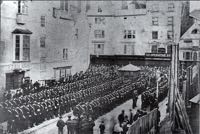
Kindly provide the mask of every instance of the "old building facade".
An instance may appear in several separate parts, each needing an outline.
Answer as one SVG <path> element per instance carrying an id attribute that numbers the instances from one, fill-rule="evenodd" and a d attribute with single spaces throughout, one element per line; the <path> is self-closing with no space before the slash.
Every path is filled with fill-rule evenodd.
<path id="1" fill-rule="evenodd" d="M 19 87 L 19 86 L 22 81 L 22 77 L 29 77 L 33 81 L 49 79 L 58 79 L 82 70 L 86 69 L 89 63 L 88 40 L 87 41 L 89 30 L 86 14 L 86 3 L 79 1 L 3 1 L 1 4 L 1 31 L 0 68 L 1 72 L 0 77 L 0 88 L 5 88 L 10 89 Z"/>
<path id="2" fill-rule="evenodd" d="M 180 39 L 179 46 L 180 50 L 179 53 L 179 57 L 181 61 L 189 62 L 193 62 L 198 61 L 200 60 L 199 45 L 200 47 L 200 10 L 195 10 L 191 12 L 190 16 L 193 18 L 194 22 L 192 26 L 186 31 Z"/>
<path id="3" fill-rule="evenodd" d="M 85 70 L 89 64 L 89 58 L 90 54 L 95 55 L 145 55 L 145 53 L 171 53 L 171 41 L 178 42 L 181 31 L 181 24 L 183 24 L 183 18 L 187 21 L 187 14 L 189 11 L 189 3 L 180 1 L 99 1 L 70 1 L 66 0 L 56 1 L 24 1 L 3 1 L 1 4 L 1 23 L 0 68 L 1 72 L 0 83 L 0 88 L 4 88 L 8 85 L 13 85 L 6 87 L 11 88 L 18 87 L 22 77 L 29 77 L 33 82 L 37 80 L 52 79 L 58 79 L 74 73 L 78 71 Z"/>
<path id="4" fill-rule="evenodd" d="M 95 2 L 91 1 L 87 3 L 88 9 L 87 16 L 90 23 L 91 28 L 90 33 L 90 53 L 96 55 L 143 55 L 146 53 L 171 53 L 171 41 L 178 42 L 181 32 L 181 25 L 187 26 L 186 22 L 188 17 L 189 9 L 189 2 L 177 1 L 99 1 Z"/>

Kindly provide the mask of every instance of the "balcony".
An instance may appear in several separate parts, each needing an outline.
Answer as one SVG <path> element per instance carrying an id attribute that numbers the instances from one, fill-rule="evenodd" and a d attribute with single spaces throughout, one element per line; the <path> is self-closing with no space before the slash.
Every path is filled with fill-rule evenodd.
<path id="1" fill-rule="evenodd" d="M 19 24 L 24 25 L 25 23 L 25 15 L 18 13 L 16 17 L 16 23 Z"/>

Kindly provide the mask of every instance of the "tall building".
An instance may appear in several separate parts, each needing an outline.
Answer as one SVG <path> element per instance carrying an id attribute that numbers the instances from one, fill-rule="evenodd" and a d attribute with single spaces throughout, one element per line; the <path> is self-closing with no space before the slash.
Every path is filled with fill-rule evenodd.
<path id="1" fill-rule="evenodd" d="M 19 0 L 17 1 L 2 1 L 1 6 L 1 21 L 0 66 L 0 88 L 14 89 L 19 87 L 22 82 L 22 78 L 25 77 L 30 78 L 33 82 L 48 79 L 58 79 L 82 70 L 86 69 L 89 62 L 88 41 L 89 35 L 88 37 L 89 29 L 86 14 L 86 2 L 62 0 L 63 1 L 37 1 Z"/>
<path id="2" fill-rule="evenodd" d="M 182 27 L 187 27 L 188 24 L 186 23 L 189 17 L 187 14 L 189 13 L 189 2 L 179 1 L 127 1 L 123 0 L 121 1 L 91 1 L 87 3 L 87 16 L 91 27 L 90 34 L 90 53 L 96 55 L 145 55 L 145 53 L 171 53 L 171 47 L 170 42 L 173 41 L 177 43 L 180 37 L 181 33 L 181 25 L 184 24 Z"/>

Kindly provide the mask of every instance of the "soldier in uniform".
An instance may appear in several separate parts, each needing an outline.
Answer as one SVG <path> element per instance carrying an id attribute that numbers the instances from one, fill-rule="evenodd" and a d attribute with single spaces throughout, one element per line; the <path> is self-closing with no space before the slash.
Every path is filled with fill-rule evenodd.
<path id="1" fill-rule="evenodd" d="M 28 107 L 28 106 L 23 105 L 22 107 L 21 105 L 21 109 L 23 113 L 24 119 L 23 117 L 24 121 L 23 119 L 24 124 L 23 122 L 23 128 L 24 130 L 28 128 L 29 126 L 30 118 L 29 120 L 30 111 Z"/>
<path id="2" fill-rule="evenodd" d="M 63 134 L 63 129 L 65 125 L 65 123 L 62 119 L 62 116 L 60 116 L 58 121 L 57 124 L 58 130 L 58 134 Z"/>
<path id="3" fill-rule="evenodd" d="M 136 106 L 137 101 L 138 97 L 137 94 L 137 90 L 134 90 L 133 92 L 132 99 L 133 102 L 132 105 L 133 110 Z"/>
<path id="4" fill-rule="evenodd" d="M 104 134 L 105 132 L 105 125 L 103 120 L 99 126 L 100 132 L 100 134 Z"/>
<path id="5" fill-rule="evenodd" d="M 80 130 L 81 134 L 93 134 L 93 127 L 95 126 L 94 122 L 90 116 L 89 119 L 85 116 L 81 121 L 80 123 L 81 125 Z"/>
<path id="6" fill-rule="evenodd" d="M 12 113 L 14 118 L 13 123 L 12 129 L 13 128 L 12 130 L 13 134 L 17 134 L 18 131 L 20 127 L 20 122 L 19 113 L 17 109 L 18 107 L 15 109 L 14 109 Z"/>
<path id="7" fill-rule="evenodd" d="M 12 111 L 13 110 L 9 108 L 5 110 L 7 111 L 6 114 L 7 112 L 7 116 L 8 122 L 7 129 L 9 133 L 12 133 L 13 125 L 14 120 L 12 119 L 14 119 Z"/>

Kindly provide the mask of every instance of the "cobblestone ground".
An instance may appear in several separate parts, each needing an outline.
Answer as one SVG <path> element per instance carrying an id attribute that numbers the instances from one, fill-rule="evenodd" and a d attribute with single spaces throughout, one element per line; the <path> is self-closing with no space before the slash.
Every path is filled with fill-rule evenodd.
<path id="1" fill-rule="evenodd" d="M 112 134 L 113 123 L 117 118 L 117 117 L 120 113 L 123 108 L 128 116 L 130 107 L 131 109 L 132 104 L 132 100 L 129 100 L 119 106 L 113 109 L 113 110 L 106 114 L 102 116 L 101 116 L 95 121 L 94 134 L 99 134 L 99 130 L 98 127 L 102 119 L 104 120 L 106 128 L 105 133 L 106 134 Z M 25 131 L 20 133 L 21 134 L 58 134 L 56 125 L 58 118 L 56 118 L 51 120 L 46 121 L 43 123 L 35 127 L 29 129 Z M 159 103 L 159 109 L 161 113 L 161 121 L 163 120 L 166 114 L 166 110 L 167 106 L 166 107 L 167 101 L 167 97 L 166 99 Z M 137 107 L 132 111 L 133 113 L 134 115 L 136 111 L 141 108 L 141 96 L 139 96 L 137 103 Z M 72 112 L 68 113 L 63 116 L 63 120 L 66 121 L 68 115 L 72 115 Z M 67 127 L 64 127 L 64 134 L 67 134 Z M 73 116 L 72 117 L 73 119 Z"/>

